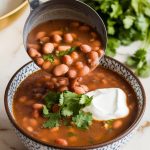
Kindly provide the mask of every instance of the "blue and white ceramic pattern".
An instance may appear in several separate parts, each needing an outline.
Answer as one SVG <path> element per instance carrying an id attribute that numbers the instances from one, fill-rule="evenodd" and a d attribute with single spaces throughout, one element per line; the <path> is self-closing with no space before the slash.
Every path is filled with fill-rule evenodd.
<path id="1" fill-rule="evenodd" d="M 111 58 L 107 57 L 103 57 L 100 62 L 101 63 L 99 64 L 108 69 L 118 73 L 121 76 L 130 84 L 134 91 L 136 95 L 138 102 L 138 108 L 137 117 L 129 129 L 127 129 L 125 133 L 113 140 L 105 143 L 104 144 L 100 144 L 96 146 L 91 147 L 90 149 L 101 150 L 119 150 L 121 146 L 127 142 L 133 134 L 135 131 L 144 112 L 145 106 L 145 94 L 142 86 L 140 82 L 134 74 L 128 69 L 123 65 L 117 61 Z M 15 93 L 15 92 L 22 81 L 31 74 L 40 69 L 32 62 L 30 62 L 25 65 L 19 70 L 16 73 L 12 78 L 9 83 L 6 90 L 5 97 L 5 107 L 9 118 L 13 125 L 18 136 L 24 144 L 29 150 L 56 150 L 60 149 L 60 148 L 49 146 L 44 143 L 34 139 L 22 131 L 15 122 L 15 119 L 12 110 L 13 97 Z M 63 148 L 66 149 L 68 148 Z M 80 149 L 82 148 L 77 148 Z"/>

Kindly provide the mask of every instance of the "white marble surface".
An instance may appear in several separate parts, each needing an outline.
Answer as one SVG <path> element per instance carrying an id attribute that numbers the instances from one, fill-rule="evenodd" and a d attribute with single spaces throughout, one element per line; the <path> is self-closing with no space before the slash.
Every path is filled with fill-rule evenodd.
<path id="1" fill-rule="evenodd" d="M 4 104 L 4 94 L 6 86 L 8 82 L 11 77 L 16 71 L 18 69 L 23 65 L 30 60 L 24 49 L 22 41 L 22 32 L 25 21 L 29 13 L 29 9 L 27 9 L 19 19 L 18 19 L 9 26 L 1 31 L 0 32 L 0 150 L 26 150 L 26 148 L 22 145 L 20 141 L 16 136 L 9 121 L 5 111 Z M 148 127 L 147 126 L 141 131 L 140 129 L 137 133 L 131 140 L 128 144 L 123 147 L 122 146 L 122 150 L 134 150 L 132 149 L 141 150 L 146 150 L 150 149 L 150 78 L 146 78 L 148 79 L 140 79 L 145 89 L 147 100 L 147 105 L 145 114 L 140 124 L 141 124 L 142 127 L 147 121 Z M 128 54 L 133 53 L 134 49 L 138 47 L 139 43 L 132 44 L 132 48 L 128 47 L 129 48 L 120 48 L 118 51 L 119 54 L 117 55 L 116 59 L 121 60 L 119 61 L 124 61 L 125 55 Z M 124 49 L 124 51 L 121 50 Z"/>

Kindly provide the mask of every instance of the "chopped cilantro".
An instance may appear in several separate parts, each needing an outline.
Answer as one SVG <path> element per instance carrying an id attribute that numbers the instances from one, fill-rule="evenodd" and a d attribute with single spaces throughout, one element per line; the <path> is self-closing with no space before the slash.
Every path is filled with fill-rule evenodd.
<path id="1" fill-rule="evenodd" d="M 58 53 L 56 53 L 57 58 L 58 57 L 61 57 L 65 55 L 71 54 L 72 52 L 76 50 L 76 47 L 71 47 L 71 48 L 65 51 L 61 51 Z"/>
<path id="2" fill-rule="evenodd" d="M 80 113 L 72 118 L 72 120 L 78 128 L 87 129 L 89 126 L 90 125 L 92 124 L 92 114 L 90 113 L 84 113 L 82 110 Z"/>
<path id="3" fill-rule="evenodd" d="M 51 128 L 56 127 L 60 125 L 60 118 L 61 118 L 59 113 L 49 113 L 49 120 L 44 123 L 43 126 L 45 128 Z"/>
<path id="4" fill-rule="evenodd" d="M 43 59 L 51 62 L 52 64 L 54 61 L 54 56 L 51 54 L 46 54 L 48 55 L 43 55 Z"/>
<path id="5" fill-rule="evenodd" d="M 50 128 L 54 127 L 59 126 L 61 122 L 65 125 L 67 121 L 68 126 L 69 125 L 71 120 L 68 120 L 67 116 L 68 117 L 72 117 L 72 121 L 74 121 L 77 126 L 77 127 L 82 128 L 89 128 L 87 127 L 91 124 L 92 118 L 92 114 L 88 113 L 80 112 L 82 108 L 91 104 L 92 99 L 93 98 L 83 94 L 77 94 L 69 91 L 65 91 L 61 93 L 57 92 L 50 91 L 45 97 L 44 100 L 45 100 L 45 104 L 43 107 L 43 116 L 49 119 L 42 125 L 46 128 Z M 60 107 L 60 109 L 58 113 L 55 113 L 51 112 L 51 106 L 55 104 L 58 104 Z"/>

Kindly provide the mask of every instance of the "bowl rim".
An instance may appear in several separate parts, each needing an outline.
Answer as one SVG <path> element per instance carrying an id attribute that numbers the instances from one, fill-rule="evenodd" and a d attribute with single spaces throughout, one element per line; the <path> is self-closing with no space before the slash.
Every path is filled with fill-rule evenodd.
<path id="1" fill-rule="evenodd" d="M 8 100 L 7 98 L 10 85 L 12 82 L 14 78 L 18 73 L 19 72 L 26 66 L 31 63 L 33 63 L 33 61 L 31 61 L 22 66 L 21 68 L 16 71 L 9 81 L 6 88 L 4 98 L 4 103 L 6 112 L 8 117 L 10 121 L 14 126 L 20 132 L 26 137 L 35 142 L 44 146 L 56 148 L 63 149 L 69 149 L 73 150 L 78 149 L 76 150 L 87 149 L 91 149 L 98 148 L 109 145 L 109 144 L 113 144 L 113 143 L 118 141 L 125 137 L 126 136 L 134 130 L 137 125 L 138 125 L 142 118 L 144 114 L 146 105 L 146 97 L 145 92 L 143 86 L 140 81 L 136 76 L 130 69 L 120 62 L 115 59 L 108 56 L 104 56 L 104 57 L 117 62 L 119 65 L 123 66 L 126 70 L 130 72 L 131 74 L 137 81 L 140 86 L 142 92 L 143 98 L 143 106 L 141 112 L 137 118 L 136 117 L 133 123 L 132 123 L 130 127 L 129 127 L 123 132 L 120 135 L 113 139 L 109 141 L 99 144 L 95 144 L 87 146 L 67 146 L 69 147 L 64 146 L 60 146 L 48 144 L 46 142 L 40 141 L 40 140 L 33 137 L 27 133 L 19 126 L 15 120 L 16 119 L 13 119 L 12 115 L 9 110 L 8 105 Z"/>
<path id="2" fill-rule="evenodd" d="M 24 0 L 22 3 L 15 8 L 5 14 L 1 16 L 0 15 L 0 20 L 2 20 L 12 15 L 21 9 L 25 6 L 27 5 L 28 1 L 26 0 Z"/>

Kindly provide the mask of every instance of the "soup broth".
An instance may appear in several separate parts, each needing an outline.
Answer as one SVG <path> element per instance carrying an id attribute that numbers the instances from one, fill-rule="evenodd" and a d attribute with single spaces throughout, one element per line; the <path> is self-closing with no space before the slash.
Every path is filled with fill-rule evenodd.
<path id="1" fill-rule="evenodd" d="M 115 87 L 120 88 L 126 93 L 127 99 L 127 104 L 129 108 L 129 115 L 124 118 L 113 120 L 103 121 L 99 121 L 93 120 L 91 124 L 88 129 L 80 129 L 73 125 L 62 125 L 58 127 L 52 128 L 44 128 L 43 125 L 47 118 L 43 118 L 41 114 L 43 112 L 39 111 L 38 112 L 34 111 L 33 105 L 37 103 L 43 104 L 43 95 L 45 95 L 49 89 L 48 82 L 52 79 L 49 74 L 43 71 L 38 71 L 34 73 L 28 77 L 22 82 L 18 88 L 14 97 L 13 106 L 13 110 L 16 121 L 21 128 L 28 134 L 34 138 L 47 143 L 47 144 L 58 145 L 59 143 L 54 142 L 58 139 L 63 139 L 67 142 L 67 146 L 84 146 L 102 143 L 109 141 L 117 137 L 130 127 L 133 121 L 136 117 L 137 107 L 137 102 L 135 94 L 133 90 L 127 82 L 121 77 L 117 74 L 100 66 L 98 66 L 95 70 L 91 72 L 87 75 L 82 78 L 81 84 L 88 85 L 89 91 L 94 90 L 100 88 L 108 88 Z"/>

